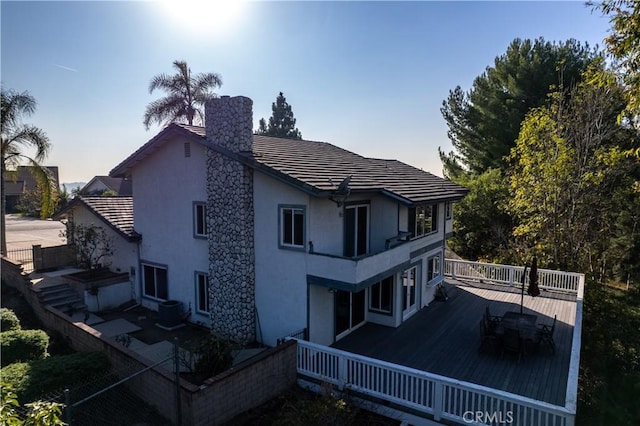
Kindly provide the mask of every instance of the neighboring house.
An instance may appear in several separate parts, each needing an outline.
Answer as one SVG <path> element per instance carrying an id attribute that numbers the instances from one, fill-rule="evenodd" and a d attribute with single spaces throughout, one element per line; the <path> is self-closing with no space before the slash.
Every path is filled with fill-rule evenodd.
<path id="1" fill-rule="evenodd" d="M 130 179 L 117 178 L 106 176 L 95 176 L 83 187 L 80 189 L 79 193 L 83 195 L 102 195 L 104 192 L 109 191 L 116 195 L 125 196 L 132 196 L 132 187 Z"/>
<path id="2" fill-rule="evenodd" d="M 398 161 L 366 158 L 325 142 L 283 139 L 253 135 L 252 101 L 244 97 L 222 97 L 207 104 L 205 128 L 172 123 L 111 171 L 110 176 L 130 179 L 133 183 L 133 210 L 135 231 L 140 234 L 138 286 L 142 304 L 155 310 L 163 300 L 180 300 L 190 312 L 189 321 L 209 324 L 214 331 L 240 341 L 257 340 L 273 346 L 279 338 L 306 327 L 310 341 L 329 345 L 367 322 L 396 327 L 433 300 L 437 285 L 443 280 L 445 238 L 452 232 L 452 203 L 462 199 L 468 190 L 451 182 Z"/>
<path id="3" fill-rule="evenodd" d="M 133 220 L 133 201 L 131 196 L 124 196 L 104 197 L 98 196 L 75 196 L 68 205 L 54 216 L 55 220 L 65 219 L 70 223 L 77 225 L 101 227 L 105 232 L 114 254 L 103 259 L 103 264 L 113 271 L 122 273 L 136 271 L 138 264 L 138 258 L 137 251 L 140 235 L 134 231 Z"/>
<path id="4" fill-rule="evenodd" d="M 3 177 L 5 184 L 6 213 L 16 212 L 16 207 L 20 202 L 22 196 L 26 193 L 37 189 L 37 181 L 31 170 L 33 166 L 18 166 L 16 170 L 8 170 Z M 59 182 L 58 167 L 56 166 L 46 166 L 54 180 L 56 187 Z"/>

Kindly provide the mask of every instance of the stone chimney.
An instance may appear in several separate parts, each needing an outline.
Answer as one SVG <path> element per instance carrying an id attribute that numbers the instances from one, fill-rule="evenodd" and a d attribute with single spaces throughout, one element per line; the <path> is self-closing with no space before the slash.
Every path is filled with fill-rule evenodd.
<path id="1" fill-rule="evenodd" d="M 207 154 L 207 206 L 209 261 L 209 298 L 213 333 L 244 343 L 255 340 L 255 266 L 253 188 L 253 170 L 211 147 Z M 225 96 L 208 101 L 205 106 L 206 135 L 208 143 L 234 153 L 252 151 L 253 133 L 252 100 L 243 96 L 233 97 Z"/>

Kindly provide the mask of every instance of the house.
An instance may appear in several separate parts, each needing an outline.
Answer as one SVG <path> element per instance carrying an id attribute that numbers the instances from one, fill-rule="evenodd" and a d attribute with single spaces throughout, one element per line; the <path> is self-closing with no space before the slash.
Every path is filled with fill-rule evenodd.
<path id="1" fill-rule="evenodd" d="M 91 228 L 98 228 L 104 231 L 104 239 L 99 231 L 98 238 L 85 245 L 93 261 L 107 268 L 113 273 L 106 277 L 101 275 L 92 277 L 89 281 L 80 280 L 79 284 L 75 284 L 79 279 L 73 275 L 67 276 L 75 289 L 83 294 L 83 300 L 89 312 L 97 312 L 103 309 L 115 308 L 130 301 L 138 299 L 135 290 L 135 272 L 138 266 L 138 244 L 141 236 L 135 232 L 133 226 L 133 199 L 129 196 L 76 196 L 61 210 L 54 215 L 55 220 L 66 220 L 68 243 L 74 243 L 73 232 L 81 232 L 78 227 Z"/>
<path id="2" fill-rule="evenodd" d="M 213 331 L 239 341 L 257 340 L 271 346 L 280 338 L 305 328 L 311 341 L 329 345 L 368 322 L 397 327 L 433 300 L 437 285 L 443 280 L 444 240 L 452 231 L 452 204 L 465 196 L 467 189 L 398 161 L 366 158 L 325 142 L 284 139 L 253 135 L 252 101 L 247 97 L 223 97 L 206 104 L 206 128 L 177 124 L 171 124 L 109 172 L 111 176 L 132 181 L 134 231 L 139 234 L 137 283 L 142 305 L 157 310 L 164 300 L 180 300 L 190 321 L 210 325 Z"/>
<path id="3" fill-rule="evenodd" d="M 24 195 L 37 189 L 38 183 L 36 178 L 32 170 L 32 166 L 19 166 L 14 170 L 7 170 L 3 176 L 5 193 L 6 209 L 6 213 L 16 212 L 23 196 Z M 54 181 L 57 188 L 59 180 L 58 166 L 45 166 Z"/>
<path id="4" fill-rule="evenodd" d="M 77 226 L 96 226 L 103 229 L 114 254 L 102 259 L 103 264 L 115 272 L 130 272 L 131 268 L 136 269 L 138 264 L 137 247 L 141 236 L 134 231 L 133 216 L 133 201 L 131 196 L 116 196 L 112 197 L 92 196 L 76 196 L 61 210 L 54 215 L 53 220 L 67 219 L 67 223 L 72 223 Z"/>
<path id="5" fill-rule="evenodd" d="M 79 191 L 80 194 L 89 195 L 101 195 L 108 191 L 115 195 L 126 196 L 131 196 L 131 181 L 127 179 L 117 178 L 106 176 L 95 176 L 83 187 Z"/>

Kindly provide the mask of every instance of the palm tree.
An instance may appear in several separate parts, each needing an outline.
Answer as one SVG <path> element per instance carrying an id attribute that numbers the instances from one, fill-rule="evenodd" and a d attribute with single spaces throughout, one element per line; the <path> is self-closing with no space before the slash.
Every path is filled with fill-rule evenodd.
<path id="1" fill-rule="evenodd" d="M 51 200 L 54 188 L 53 181 L 47 168 L 40 164 L 47 156 L 51 148 L 48 137 L 41 129 L 32 125 L 22 123 L 21 119 L 23 115 L 27 116 L 32 114 L 36 107 L 36 99 L 27 92 L 20 93 L 2 88 L 0 96 L 1 100 L 1 147 L 2 165 L 1 170 L 2 174 L 1 185 L 1 222 L 0 237 L 2 241 L 1 246 L 1 254 L 7 255 L 5 220 L 5 179 L 8 168 L 12 169 L 25 161 L 31 166 L 30 170 L 34 173 L 41 187 L 45 200 Z M 29 156 L 22 153 L 22 148 L 28 148 L 35 149 L 35 155 Z"/>
<path id="2" fill-rule="evenodd" d="M 206 101 L 217 96 L 217 95 L 209 90 L 222 85 L 221 77 L 215 73 L 200 73 L 192 76 L 190 69 L 185 61 L 174 61 L 173 65 L 177 71 L 174 75 L 160 74 L 153 77 L 149 86 L 150 94 L 156 89 L 161 89 L 169 93 L 165 97 L 155 100 L 148 105 L 144 116 L 144 126 L 148 130 L 152 122 L 163 125 L 173 122 L 185 122 L 192 126 L 195 118 L 196 123 L 204 124 L 204 118 L 202 108 Z"/>

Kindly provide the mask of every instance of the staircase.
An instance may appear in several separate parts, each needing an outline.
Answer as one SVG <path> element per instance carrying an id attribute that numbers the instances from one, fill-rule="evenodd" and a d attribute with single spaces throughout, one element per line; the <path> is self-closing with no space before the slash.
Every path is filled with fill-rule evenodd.
<path id="1" fill-rule="evenodd" d="M 40 290 L 39 297 L 41 303 L 55 308 L 63 312 L 68 315 L 71 315 L 75 312 L 87 310 L 87 306 L 84 304 L 84 300 L 78 294 L 68 283 L 64 283 L 51 286 L 44 287 Z"/>

